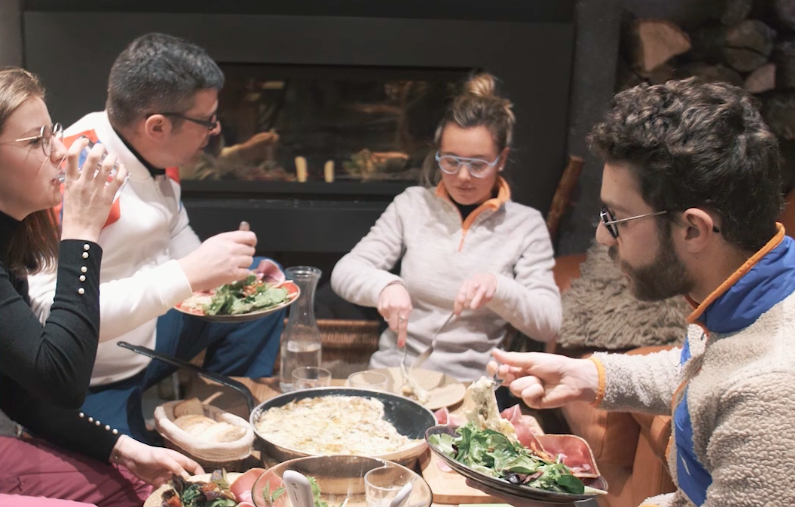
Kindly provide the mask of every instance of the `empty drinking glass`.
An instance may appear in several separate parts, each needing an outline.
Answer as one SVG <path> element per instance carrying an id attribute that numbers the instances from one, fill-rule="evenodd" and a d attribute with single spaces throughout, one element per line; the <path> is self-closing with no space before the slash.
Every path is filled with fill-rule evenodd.
<path id="1" fill-rule="evenodd" d="M 412 478 L 409 472 L 403 468 L 387 464 L 385 467 L 376 468 L 369 471 L 364 477 L 366 502 L 368 507 L 389 507 L 391 502 L 404 485 L 411 482 Z"/>
<path id="2" fill-rule="evenodd" d="M 311 367 L 302 367 L 294 369 L 292 373 L 293 381 L 293 390 L 299 390 L 320 387 L 326 387 L 330 385 L 331 379 L 331 374 L 329 370 L 323 368 L 309 366 Z"/>

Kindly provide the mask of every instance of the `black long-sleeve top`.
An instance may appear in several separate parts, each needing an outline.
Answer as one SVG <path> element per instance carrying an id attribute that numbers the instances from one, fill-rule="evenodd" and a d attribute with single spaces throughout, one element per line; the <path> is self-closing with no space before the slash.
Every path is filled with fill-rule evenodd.
<path id="1" fill-rule="evenodd" d="M 119 435 L 111 428 L 101 425 L 79 410 L 87 392 L 97 351 L 100 319 L 99 306 L 99 276 L 102 253 L 101 247 L 95 243 L 79 240 L 64 240 L 60 244 L 56 293 L 49 318 L 43 326 L 30 307 L 27 279 L 8 271 L 8 249 L 21 223 L 0 211 L 0 409 L 33 434 L 70 450 L 107 462 Z"/>

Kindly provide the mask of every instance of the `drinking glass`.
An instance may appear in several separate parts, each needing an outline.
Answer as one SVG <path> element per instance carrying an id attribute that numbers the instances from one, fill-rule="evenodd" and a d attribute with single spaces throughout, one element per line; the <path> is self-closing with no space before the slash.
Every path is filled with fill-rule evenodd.
<path id="1" fill-rule="evenodd" d="M 292 373 L 293 381 L 293 390 L 299 390 L 320 387 L 326 387 L 330 385 L 331 381 L 331 372 L 323 368 L 310 366 L 308 367 L 302 367 L 294 369 Z"/>
<path id="2" fill-rule="evenodd" d="M 404 485 L 412 480 L 410 473 L 406 470 L 399 467 L 387 464 L 387 466 L 373 469 L 368 472 L 364 475 L 365 485 L 365 492 L 366 502 L 368 507 L 389 507 L 391 502 Z"/>

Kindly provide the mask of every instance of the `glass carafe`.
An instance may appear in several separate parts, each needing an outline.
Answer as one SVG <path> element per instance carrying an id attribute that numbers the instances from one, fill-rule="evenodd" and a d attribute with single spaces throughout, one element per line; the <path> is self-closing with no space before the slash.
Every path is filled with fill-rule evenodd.
<path id="1" fill-rule="evenodd" d="M 305 266 L 298 266 L 285 269 L 286 277 L 294 282 L 301 289 L 301 294 L 297 301 L 291 305 L 288 321 L 281 338 L 280 385 L 281 392 L 289 392 L 293 390 L 293 381 L 292 374 L 293 370 L 300 367 L 311 366 L 319 367 L 321 363 L 322 345 L 320 332 L 315 319 L 314 308 L 315 290 L 322 274 L 321 269 Z"/>

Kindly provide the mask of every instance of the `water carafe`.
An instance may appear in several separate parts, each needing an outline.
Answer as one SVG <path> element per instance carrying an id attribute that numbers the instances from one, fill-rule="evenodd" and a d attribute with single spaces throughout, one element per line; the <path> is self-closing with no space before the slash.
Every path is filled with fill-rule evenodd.
<path id="1" fill-rule="evenodd" d="M 322 274 L 321 269 L 305 266 L 298 266 L 285 269 L 286 277 L 294 282 L 299 288 L 301 293 L 297 301 L 291 305 L 288 321 L 281 338 L 280 385 L 281 392 L 289 392 L 293 390 L 293 381 L 292 374 L 293 370 L 300 367 L 311 366 L 319 367 L 321 363 L 322 345 L 320 332 L 315 319 L 314 306 L 315 290 Z"/>

